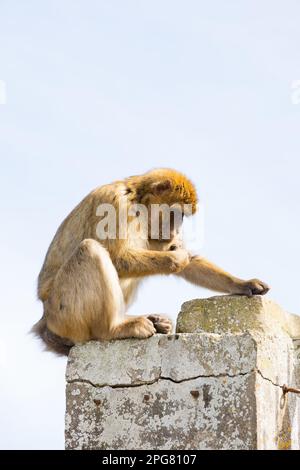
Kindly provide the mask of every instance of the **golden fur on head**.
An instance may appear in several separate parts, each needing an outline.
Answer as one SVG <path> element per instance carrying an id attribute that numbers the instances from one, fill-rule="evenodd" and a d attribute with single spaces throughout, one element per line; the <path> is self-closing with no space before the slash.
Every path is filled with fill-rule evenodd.
<path id="1" fill-rule="evenodd" d="M 192 213 L 193 215 L 196 211 L 198 199 L 195 187 L 191 181 L 183 174 L 175 170 L 166 168 L 158 168 L 139 176 L 132 176 L 126 179 L 125 182 L 128 188 L 129 197 L 133 200 L 137 200 L 139 203 L 147 205 L 165 203 L 170 205 L 178 203 L 182 205 L 184 204 L 188 204 L 192 206 Z"/>

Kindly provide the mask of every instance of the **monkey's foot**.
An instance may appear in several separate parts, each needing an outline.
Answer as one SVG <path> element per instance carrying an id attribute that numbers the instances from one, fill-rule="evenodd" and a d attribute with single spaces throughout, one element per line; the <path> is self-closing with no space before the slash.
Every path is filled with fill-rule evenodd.
<path id="1" fill-rule="evenodd" d="M 165 334 L 169 334 L 172 332 L 173 326 L 171 321 L 169 318 L 159 315 L 149 315 L 147 318 L 152 322 L 157 333 Z"/>

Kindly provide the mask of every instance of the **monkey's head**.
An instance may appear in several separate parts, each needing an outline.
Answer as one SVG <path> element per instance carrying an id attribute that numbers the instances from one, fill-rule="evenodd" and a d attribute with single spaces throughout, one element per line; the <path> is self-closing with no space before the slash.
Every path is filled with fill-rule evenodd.
<path id="1" fill-rule="evenodd" d="M 178 205 L 183 208 L 184 205 L 191 205 L 191 214 L 196 213 L 198 199 L 195 187 L 191 181 L 183 174 L 175 170 L 166 168 L 161 168 L 152 170 L 142 175 L 129 177 L 126 181 L 129 193 L 131 193 L 133 199 L 140 204 L 146 205 L 147 207 L 152 204 L 168 204 L 169 206 Z"/>
<path id="2" fill-rule="evenodd" d="M 150 215 L 154 205 L 169 207 L 171 209 L 170 216 L 171 240 L 182 224 L 184 215 L 191 215 L 196 212 L 198 199 L 195 187 L 191 181 L 183 174 L 172 169 L 161 168 L 152 170 L 142 175 L 129 177 L 126 181 L 128 190 L 128 198 L 139 204 L 146 206 Z M 161 211 L 157 216 L 159 220 L 159 239 L 163 238 L 162 234 L 163 228 L 163 219 Z M 151 225 L 150 216 L 149 218 L 149 226 Z M 152 223 L 153 221 L 153 212 L 152 214 Z"/>

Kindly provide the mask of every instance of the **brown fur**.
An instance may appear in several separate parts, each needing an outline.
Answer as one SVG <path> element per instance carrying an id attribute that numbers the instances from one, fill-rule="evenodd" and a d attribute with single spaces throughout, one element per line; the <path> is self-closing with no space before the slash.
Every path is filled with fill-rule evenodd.
<path id="1" fill-rule="evenodd" d="M 42 339 L 45 345 L 45 350 L 49 351 L 53 351 L 62 356 L 68 355 L 70 350 L 74 343 L 70 341 L 66 338 L 62 338 L 59 336 L 51 332 L 47 327 L 46 321 L 44 317 L 43 317 L 32 327 L 31 332 L 38 337 Z"/>
<path id="2" fill-rule="evenodd" d="M 169 242 L 147 239 L 134 235 L 129 226 L 128 237 L 124 240 L 116 239 L 98 240 L 96 230 L 99 220 L 96 211 L 100 203 L 112 203 L 118 211 L 121 203 L 128 207 L 134 203 L 180 205 L 191 204 L 193 214 L 196 210 L 197 196 L 194 185 L 181 173 L 168 169 L 157 169 L 140 176 L 135 176 L 95 189 L 79 204 L 61 224 L 48 250 L 38 281 L 38 296 L 44 306 L 44 314 L 41 320 L 34 326 L 33 331 L 41 337 L 50 349 L 66 355 L 73 344 L 93 339 L 106 340 L 132 337 L 147 338 L 157 331 L 165 333 L 171 332 L 171 321 L 161 316 L 126 317 L 126 309 L 133 299 L 141 279 L 146 276 L 160 274 L 176 274 L 191 282 L 217 291 L 249 295 L 265 293 L 269 288 L 259 280 L 243 281 L 230 275 L 203 258 L 191 256 L 182 246 L 182 241 L 177 239 L 177 234 L 173 233 Z"/>

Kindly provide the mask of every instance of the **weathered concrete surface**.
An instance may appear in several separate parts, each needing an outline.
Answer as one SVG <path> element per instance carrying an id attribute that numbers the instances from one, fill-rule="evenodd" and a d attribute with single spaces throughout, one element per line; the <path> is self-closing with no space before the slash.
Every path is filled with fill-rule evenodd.
<path id="1" fill-rule="evenodd" d="M 100 342 L 94 341 L 73 348 L 70 354 L 66 376 L 68 383 L 78 380 L 90 382 L 95 386 L 102 387 L 106 385 L 115 386 L 130 386 L 154 382 L 161 378 L 167 378 L 177 382 L 200 376 L 236 375 L 248 373 L 255 368 L 256 360 L 256 344 L 251 335 L 247 333 L 239 335 L 195 334 L 169 335 L 156 335 L 146 340 L 119 340 L 108 342 Z"/>
<path id="2" fill-rule="evenodd" d="M 300 317 L 286 312 L 274 302 L 266 297 L 256 296 L 249 298 L 241 296 L 219 296 L 206 299 L 197 299 L 184 303 L 178 316 L 176 329 L 178 333 L 192 332 L 197 333 L 206 332 L 223 334 L 228 333 L 237 334 L 249 332 L 257 345 L 257 362 L 256 366 L 263 376 L 277 384 L 294 383 L 294 351 L 293 338 L 300 338 Z"/>
<path id="3" fill-rule="evenodd" d="M 66 442 L 69 449 L 224 449 L 242 449 L 255 448 L 255 405 L 254 396 L 255 378 L 254 373 L 232 377 L 201 377 L 177 384 L 165 379 L 160 379 L 152 385 L 142 385 L 128 389 L 128 387 L 112 388 L 108 386 L 97 388 L 85 383 L 69 384 L 67 408 L 72 409 L 66 420 Z"/>
<path id="4" fill-rule="evenodd" d="M 67 401 L 66 440 L 67 448 L 129 449 L 203 448 L 248 448 L 254 446 L 255 404 L 253 398 L 255 383 L 256 345 L 250 335 L 183 334 L 166 336 L 157 335 L 147 340 L 133 340 L 115 341 L 108 343 L 92 342 L 73 348 L 70 355 L 67 372 Z M 219 442 L 214 442 L 217 434 Z"/>
<path id="5" fill-rule="evenodd" d="M 300 379 L 300 342 L 295 339 L 300 331 L 300 319 L 285 313 L 275 304 L 260 297 L 250 298 L 224 296 L 185 303 L 178 318 L 177 329 L 181 334 L 167 336 L 157 335 L 147 340 L 129 340 L 106 342 L 92 342 L 74 347 L 70 353 L 67 370 L 66 449 L 280 449 L 299 448 L 300 432 L 299 398 L 291 394 L 283 395 L 282 385 L 298 386 Z"/>
<path id="6" fill-rule="evenodd" d="M 257 425 L 257 449 L 298 449 L 300 445 L 300 415 L 299 398 L 291 393 L 283 397 L 282 386 L 286 384 L 295 387 L 299 386 L 300 376 L 300 359 L 300 346 L 297 353 L 297 347 L 299 343 L 296 338 L 300 338 L 300 317 L 286 312 L 274 302 L 266 297 L 256 296 L 251 298 L 236 296 L 220 296 L 202 300 L 198 299 L 184 303 L 178 317 L 177 324 L 177 332 L 198 332 L 205 331 L 213 333 L 229 333 L 236 334 L 248 332 L 252 337 L 256 344 L 257 355 L 256 360 L 256 369 L 258 373 L 256 380 Z"/>
<path id="7" fill-rule="evenodd" d="M 178 316 L 176 332 L 181 333 L 193 333 L 207 332 L 223 334 L 227 332 L 233 333 L 237 333 L 249 331 L 257 331 L 269 335 L 278 332 L 284 332 L 292 338 L 300 338 L 300 317 L 286 312 L 274 302 L 266 297 L 258 296 L 254 296 L 250 298 L 243 296 L 217 296 L 206 299 L 196 299 L 184 303 Z"/>

